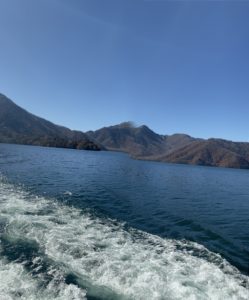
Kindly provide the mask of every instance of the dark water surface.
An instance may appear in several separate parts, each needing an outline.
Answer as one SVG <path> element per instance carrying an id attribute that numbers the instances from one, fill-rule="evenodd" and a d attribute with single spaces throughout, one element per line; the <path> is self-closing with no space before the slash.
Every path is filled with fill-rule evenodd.
<path id="1" fill-rule="evenodd" d="M 169 164 L 133 160 L 121 153 L 83 151 L 0 144 L 0 172 L 1 176 L 0 199 L 0 232 L 1 236 L 0 251 L 1 258 L 0 269 L 0 281 L 3 282 L 0 292 L 0 299 L 33 299 L 34 294 L 41 299 L 248 299 L 249 249 L 249 170 L 241 170 Z"/>

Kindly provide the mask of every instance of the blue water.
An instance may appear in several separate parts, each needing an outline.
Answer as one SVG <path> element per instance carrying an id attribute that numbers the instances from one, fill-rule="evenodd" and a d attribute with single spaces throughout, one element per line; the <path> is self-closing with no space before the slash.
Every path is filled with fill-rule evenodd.
<path id="1" fill-rule="evenodd" d="M 2 267 L 4 271 L 0 280 L 9 279 L 0 291 L 8 299 L 30 299 L 34 293 L 42 299 L 152 299 L 248 299 L 249 249 L 249 171 L 242 170 L 171 164 L 133 160 L 126 154 L 110 152 L 96 152 L 0 144 L 0 169 L 1 179 L 0 202 L 1 206 L 0 221 Z M 18 279 L 25 287 L 29 281 L 28 293 L 13 284 L 11 295 L 8 283 Z"/>

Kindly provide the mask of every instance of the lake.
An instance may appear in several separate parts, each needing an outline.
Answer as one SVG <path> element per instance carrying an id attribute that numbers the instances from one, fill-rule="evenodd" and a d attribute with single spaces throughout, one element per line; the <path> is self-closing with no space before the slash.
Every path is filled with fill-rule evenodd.
<path id="1" fill-rule="evenodd" d="M 15 145 L 0 144 L 0 299 L 154 299 L 249 299 L 249 170 L 230 169 L 171 164 L 134 160 L 125 154 L 105 151 L 97 152 Z"/>

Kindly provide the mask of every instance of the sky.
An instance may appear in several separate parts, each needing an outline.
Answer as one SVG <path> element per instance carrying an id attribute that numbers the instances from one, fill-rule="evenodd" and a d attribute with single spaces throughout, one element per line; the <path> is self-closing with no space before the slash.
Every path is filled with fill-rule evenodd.
<path id="1" fill-rule="evenodd" d="M 0 0 L 0 91 L 22 107 L 35 114 L 61 125 L 84 131 L 92 130 L 126 121 L 133 121 L 138 125 L 146 124 L 153 130 L 161 134 L 184 133 L 203 138 L 218 137 L 238 141 L 249 141 L 249 1 L 229 1 L 199 0 L 193 1 L 139 0 Z"/>

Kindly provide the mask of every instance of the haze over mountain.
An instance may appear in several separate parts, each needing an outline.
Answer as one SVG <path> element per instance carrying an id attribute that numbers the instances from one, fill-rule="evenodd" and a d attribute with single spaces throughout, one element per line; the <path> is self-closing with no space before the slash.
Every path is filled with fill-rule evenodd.
<path id="1" fill-rule="evenodd" d="M 71 130 L 65 127 L 56 125 L 46 120 L 36 116 L 28 112 L 17 105 L 3 94 L 0 94 L 0 142 L 5 143 L 12 143 L 47 146 L 52 147 L 72 148 L 92 150 L 99 150 L 99 146 L 92 142 L 87 135 L 79 131 Z"/>
<path id="2" fill-rule="evenodd" d="M 105 149 L 112 151 L 120 151 L 128 153 L 132 157 L 136 159 L 152 160 L 164 162 L 210 166 L 237 168 L 249 168 L 249 143 L 234 142 L 220 139 L 210 139 L 206 140 L 192 137 L 185 134 L 161 135 L 156 133 L 145 125 L 137 127 L 131 122 L 125 122 L 115 126 L 105 127 L 95 131 L 89 131 L 85 133 L 78 131 L 71 130 L 65 127 L 56 125 L 48 121 L 34 115 L 21 108 L 12 101 L 2 94 L 0 94 L 0 142 L 5 143 L 11 143 L 37 145 L 54 147 L 95 150 Z"/>

